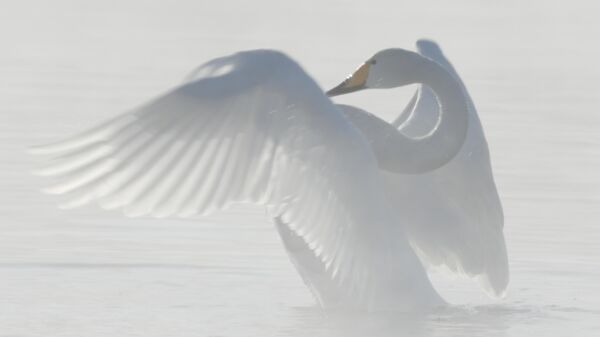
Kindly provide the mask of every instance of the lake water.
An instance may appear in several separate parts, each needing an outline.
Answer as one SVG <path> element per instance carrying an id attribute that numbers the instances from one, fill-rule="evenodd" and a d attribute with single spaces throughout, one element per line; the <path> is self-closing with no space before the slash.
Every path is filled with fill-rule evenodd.
<path id="1" fill-rule="evenodd" d="M 0 18 L 0 218 L 0 336 L 535 336 L 600 336 L 600 83 L 599 5 L 592 1 L 506 1 L 489 4 L 473 0 L 409 3 L 361 1 L 241 2 L 175 1 L 8 1 L 3 2 Z M 242 207 L 207 218 L 188 221 L 132 219 L 90 208 L 67 212 L 56 210 L 56 199 L 38 193 L 44 182 L 28 174 L 36 162 L 24 153 L 28 146 L 55 140 L 124 111 L 179 83 L 189 70 L 209 59 L 243 49 L 268 48 L 280 49 L 295 57 L 322 86 L 330 88 L 374 52 L 388 46 L 411 48 L 421 36 L 436 39 L 464 79 L 477 106 L 489 143 L 497 185 L 505 209 L 505 231 L 512 277 L 506 299 L 489 300 L 474 282 L 433 274 L 437 288 L 454 307 L 424 316 L 394 314 L 342 316 L 321 312 L 286 257 L 272 225 L 261 209 Z M 364 92 L 338 101 L 359 105 L 388 119 L 400 111 L 412 92 L 411 88 L 386 92 Z"/>

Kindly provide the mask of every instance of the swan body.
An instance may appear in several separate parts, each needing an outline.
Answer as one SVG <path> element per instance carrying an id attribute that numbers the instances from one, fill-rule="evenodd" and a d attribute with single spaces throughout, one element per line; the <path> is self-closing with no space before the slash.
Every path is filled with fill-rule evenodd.
<path id="1" fill-rule="evenodd" d="M 200 68 L 195 79 L 172 90 L 135 109 L 86 132 L 57 143 L 32 149 L 33 153 L 51 156 L 48 165 L 37 173 L 54 177 L 58 183 L 45 191 L 66 196 L 64 207 L 75 207 L 92 202 L 108 209 L 121 209 L 129 216 L 184 217 L 203 215 L 235 203 L 249 202 L 266 207 L 301 275 L 323 306 L 370 310 L 415 310 L 429 308 L 444 303 L 431 284 L 408 235 L 409 227 L 389 201 L 378 155 L 362 132 L 331 101 L 298 64 L 278 51 L 258 50 L 239 53 L 210 61 Z M 395 49 L 390 60 L 379 53 L 368 61 L 378 60 L 382 66 L 394 67 L 394 73 L 407 72 L 404 80 L 377 78 L 385 74 L 373 68 L 370 75 L 344 82 L 347 90 L 357 90 L 347 84 L 397 86 L 423 81 L 433 88 L 443 103 L 437 128 L 421 139 L 410 138 L 395 130 L 386 137 L 406 158 L 388 162 L 390 171 L 414 173 L 443 166 L 456 154 L 465 138 L 468 120 L 463 91 L 456 89 L 455 79 L 438 64 L 413 52 Z M 446 153 L 421 153 L 421 149 L 428 149 L 441 144 Z M 440 143 L 439 132 L 444 130 L 447 146 Z"/>

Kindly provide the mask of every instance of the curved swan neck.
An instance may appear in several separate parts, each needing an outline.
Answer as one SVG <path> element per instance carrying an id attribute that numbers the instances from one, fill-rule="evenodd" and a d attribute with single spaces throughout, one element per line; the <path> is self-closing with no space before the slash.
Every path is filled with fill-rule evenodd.
<path id="1" fill-rule="evenodd" d="M 466 137 L 468 125 L 468 106 L 463 90 L 455 78 L 440 65 L 433 61 L 423 58 L 420 62 L 416 63 L 414 68 L 415 82 L 429 86 L 435 94 L 440 105 L 440 113 L 437 125 L 428 135 L 418 138 L 412 138 L 402 135 L 397 131 L 395 137 L 389 137 L 386 145 L 379 149 L 377 156 L 381 168 L 388 171 L 413 174 L 422 173 L 437 169 L 447 163 L 459 152 Z"/>

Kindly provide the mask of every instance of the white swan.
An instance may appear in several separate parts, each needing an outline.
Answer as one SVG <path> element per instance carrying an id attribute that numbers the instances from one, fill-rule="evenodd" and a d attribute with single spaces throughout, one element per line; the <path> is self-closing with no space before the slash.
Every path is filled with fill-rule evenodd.
<path id="1" fill-rule="evenodd" d="M 279 52 L 262 50 L 239 53 L 208 62 L 201 69 L 204 77 L 176 88 L 134 110 L 82 134 L 58 143 L 33 149 L 33 153 L 53 155 L 49 166 L 37 173 L 56 177 L 60 182 L 46 191 L 69 196 L 66 207 L 75 207 L 92 201 L 110 209 L 120 208 L 129 215 L 174 216 L 184 217 L 204 214 L 237 202 L 250 202 L 266 206 L 287 243 L 299 243 L 310 248 L 310 255 L 318 264 L 316 282 L 327 280 L 327 293 L 315 293 L 322 305 L 371 310 L 414 310 L 444 303 L 432 286 L 407 237 L 407 225 L 393 210 L 386 198 L 382 176 L 374 153 L 368 142 L 304 71 L 293 61 Z M 417 172 L 441 166 L 454 156 L 464 141 L 468 122 L 465 98 L 455 79 L 438 64 L 410 51 L 391 49 L 377 53 L 337 90 L 351 91 L 359 87 L 392 87 L 421 82 L 432 88 L 439 97 L 442 109 L 440 123 L 428 136 L 418 139 L 407 137 L 393 129 L 387 136 L 392 148 L 404 157 L 386 163 L 395 172 Z M 441 146 L 445 152 L 436 151 Z"/>
<path id="2" fill-rule="evenodd" d="M 508 262 L 503 232 L 503 212 L 493 178 L 487 144 L 475 107 L 462 81 L 437 44 L 427 40 L 417 41 L 419 53 L 439 63 L 454 76 L 466 96 L 469 113 L 469 128 L 465 142 L 456 156 L 444 166 L 424 174 L 410 175 L 387 172 L 383 174 L 384 184 L 393 208 L 406 221 L 408 237 L 424 263 L 438 266 L 443 265 L 455 272 L 478 278 L 486 292 L 493 296 L 503 296 L 509 280 Z M 439 116 L 439 105 L 432 90 L 422 85 L 409 104 L 395 121 L 391 124 L 405 134 L 415 137 L 428 133 L 435 125 Z M 392 155 L 401 160 L 401 154 L 396 155 L 383 135 L 382 120 L 356 107 L 340 105 L 347 117 L 358 127 L 373 146 L 382 168 L 389 171 L 395 171 L 387 163 Z"/>

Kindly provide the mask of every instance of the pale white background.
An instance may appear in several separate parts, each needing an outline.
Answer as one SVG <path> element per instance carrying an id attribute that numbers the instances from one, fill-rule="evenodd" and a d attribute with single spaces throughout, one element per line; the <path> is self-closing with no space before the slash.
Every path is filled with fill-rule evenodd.
<path id="1" fill-rule="evenodd" d="M 599 6 L 593 1 L 365 1 L 75 1 L 2 1 L 0 18 L 0 336 L 419 336 L 592 336 L 600 334 L 600 128 Z M 91 208 L 68 212 L 55 210 L 56 199 L 38 193 L 44 182 L 28 174 L 36 162 L 24 152 L 28 146 L 58 139 L 128 109 L 177 84 L 194 67 L 211 58 L 244 49 L 277 48 L 296 58 L 323 87 L 335 85 L 373 52 L 386 47 L 411 48 L 421 36 L 437 40 L 470 89 L 488 137 L 496 180 L 506 213 L 506 233 L 512 277 L 508 297 L 497 302 L 486 298 L 474 283 L 433 275 L 441 293 L 457 307 L 423 317 L 352 317 L 326 316 L 319 310 L 290 265 L 267 218 L 261 210 L 245 208 L 194 221 L 132 220 Z M 358 105 L 389 119 L 400 111 L 413 89 L 360 93 L 339 101 Z"/>

